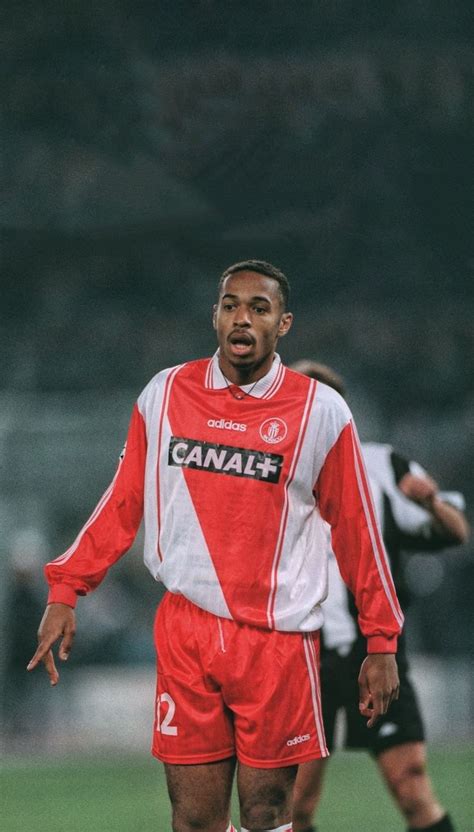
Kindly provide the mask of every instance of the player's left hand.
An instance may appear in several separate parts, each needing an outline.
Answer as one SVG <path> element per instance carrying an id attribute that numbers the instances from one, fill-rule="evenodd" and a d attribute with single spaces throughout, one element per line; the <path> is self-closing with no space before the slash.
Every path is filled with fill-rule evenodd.
<path id="1" fill-rule="evenodd" d="M 359 687 L 359 711 L 364 716 L 369 717 L 367 727 L 373 727 L 380 716 L 386 713 L 392 701 L 399 698 L 399 680 L 396 659 L 394 654 L 380 654 L 369 654 L 363 661 L 358 679 Z"/>

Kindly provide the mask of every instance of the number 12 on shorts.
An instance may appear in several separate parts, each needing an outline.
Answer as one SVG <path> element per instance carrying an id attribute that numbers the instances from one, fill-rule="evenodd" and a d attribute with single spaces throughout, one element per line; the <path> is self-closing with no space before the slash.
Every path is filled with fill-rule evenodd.
<path id="1" fill-rule="evenodd" d="M 176 736 L 178 734 L 178 730 L 177 726 L 171 724 L 175 713 L 176 708 L 175 703 L 171 696 L 167 693 L 163 693 L 158 696 L 156 706 L 157 730 L 164 735 Z M 168 707 L 163 717 L 161 712 L 163 703 Z"/>

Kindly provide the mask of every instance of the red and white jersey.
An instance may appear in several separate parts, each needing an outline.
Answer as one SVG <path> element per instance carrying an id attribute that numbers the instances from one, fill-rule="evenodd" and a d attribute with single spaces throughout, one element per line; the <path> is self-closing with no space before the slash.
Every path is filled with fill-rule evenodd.
<path id="1" fill-rule="evenodd" d="M 327 524 L 331 526 L 332 544 L 343 578 L 356 597 L 361 629 L 368 638 L 370 652 L 393 652 L 403 620 L 376 520 L 352 415 L 343 399 L 331 388 L 284 367 L 277 355 L 268 374 L 252 386 L 230 387 L 219 369 L 217 353 L 213 358 L 194 361 L 158 373 L 141 394 L 134 409 L 125 448 L 115 478 L 69 551 L 45 567 L 51 589 L 49 600 L 74 604 L 77 594 L 85 594 L 98 585 L 111 565 L 130 547 L 144 513 L 145 525 L 145 562 L 154 578 L 208 612 L 255 626 L 286 631 L 313 631 L 322 625 L 321 603 L 327 595 Z"/>

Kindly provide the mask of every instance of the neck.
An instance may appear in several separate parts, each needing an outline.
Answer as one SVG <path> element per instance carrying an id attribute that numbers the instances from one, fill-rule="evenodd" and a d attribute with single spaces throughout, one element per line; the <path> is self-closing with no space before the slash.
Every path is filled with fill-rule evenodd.
<path id="1" fill-rule="evenodd" d="M 260 362 L 250 366 L 242 367 L 236 366 L 227 361 L 220 355 L 218 361 L 220 369 L 224 376 L 233 384 L 240 386 L 244 386 L 250 384 L 254 384 L 268 373 L 272 365 L 274 357 L 274 352 Z"/>

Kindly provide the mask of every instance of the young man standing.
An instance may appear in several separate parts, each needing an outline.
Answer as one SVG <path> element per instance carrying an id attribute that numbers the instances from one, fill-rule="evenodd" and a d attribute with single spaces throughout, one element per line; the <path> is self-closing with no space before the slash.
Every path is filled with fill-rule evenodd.
<path id="1" fill-rule="evenodd" d="M 367 749 L 375 758 L 380 772 L 411 832 L 454 832 L 453 823 L 435 795 L 426 765 L 426 748 L 422 715 L 410 677 L 404 637 L 400 638 L 397 659 L 400 678 L 400 696 L 387 715 L 383 715 L 374 729 L 369 731 L 353 703 L 360 662 L 365 650 L 365 639 L 354 621 L 352 605 L 340 577 L 334 557 L 330 555 L 329 595 L 323 606 L 325 620 L 322 628 L 321 675 L 324 724 L 328 747 L 333 748 L 336 715 L 342 710 L 346 718 L 346 747 Z M 378 517 L 391 563 L 392 572 L 400 601 L 404 606 L 409 602 L 408 593 L 403 576 L 401 554 L 407 551 L 434 551 L 465 542 L 470 534 L 463 512 L 464 500 L 458 492 L 440 492 L 436 483 L 417 463 L 404 459 L 388 445 L 363 442 L 362 449 Z M 317 832 L 312 822 L 322 794 L 326 761 L 321 758 L 299 766 L 294 798 L 294 832 Z M 344 396 L 344 382 L 331 368 L 310 360 L 302 360 L 292 365 L 294 369 L 328 385 Z"/>
<path id="2" fill-rule="evenodd" d="M 326 755 L 318 671 L 320 604 L 325 597 L 327 577 L 327 522 L 332 526 L 333 544 L 341 571 L 356 599 L 368 651 L 360 673 L 360 710 L 372 725 L 399 693 L 395 646 L 403 621 L 375 518 L 350 409 L 334 391 L 284 367 L 275 351 L 278 339 L 289 331 L 293 316 L 287 309 L 289 287 L 285 275 L 269 263 L 251 260 L 231 266 L 222 276 L 213 317 L 219 348 L 212 358 L 190 362 L 159 373 L 146 387 L 134 408 L 126 446 L 114 481 L 68 552 L 45 567 L 50 590 L 49 603 L 39 629 L 39 646 L 28 668 L 43 660 L 53 685 L 59 680 L 51 648 L 60 637 L 59 657 L 66 658 L 72 646 L 75 599 L 98 586 L 110 566 L 130 547 L 144 513 L 145 523 L 145 561 L 153 576 L 168 588 L 156 616 L 157 690 L 153 752 L 165 765 L 175 832 L 229 830 L 231 785 L 236 767 L 242 830 L 290 831 L 292 790 L 298 763 Z"/>

